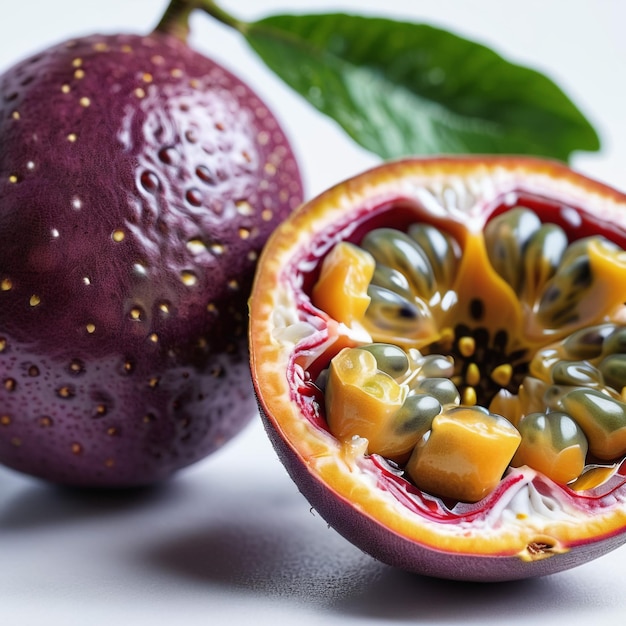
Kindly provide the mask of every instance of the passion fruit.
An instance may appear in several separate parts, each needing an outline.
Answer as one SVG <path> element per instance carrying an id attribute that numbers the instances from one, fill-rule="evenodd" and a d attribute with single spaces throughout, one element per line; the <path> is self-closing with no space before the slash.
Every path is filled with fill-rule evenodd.
<path id="1" fill-rule="evenodd" d="M 477 581 L 501 581 L 555 573 L 601 556 L 626 542 L 626 214 L 626 195 L 551 161 L 513 157 L 406 159 L 384 164 L 344 182 L 304 204 L 273 233 L 261 256 L 250 301 L 251 369 L 262 416 L 275 449 L 298 487 L 324 519 L 354 544 L 387 564 L 430 576 Z"/>
<path id="2" fill-rule="evenodd" d="M 217 450 L 239 433 L 257 413 L 248 370 L 247 301 L 258 254 L 271 230 L 302 200 L 302 186 L 296 159 L 278 121 L 261 99 L 235 75 L 166 30 L 143 34 L 87 35 L 54 45 L 12 66 L 0 78 L 0 461 L 8 467 L 54 482 L 89 487 L 125 487 L 156 483 Z"/>

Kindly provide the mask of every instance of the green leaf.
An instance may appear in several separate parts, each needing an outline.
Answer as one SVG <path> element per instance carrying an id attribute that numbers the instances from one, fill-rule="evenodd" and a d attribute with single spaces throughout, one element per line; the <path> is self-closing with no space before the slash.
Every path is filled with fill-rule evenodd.
<path id="1" fill-rule="evenodd" d="M 489 48 L 434 27 L 385 19 L 342 14 L 275 15 L 247 25 L 241 29 L 248 42 L 272 70 L 322 112 L 336 120 L 358 144 L 386 159 L 419 154 L 462 153 L 503 153 L 545 156 L 567 161 L 574 150 L 599 150 L 599 138 L 590 123 L 557 85 L 537 71 L 510 63 Z"/>

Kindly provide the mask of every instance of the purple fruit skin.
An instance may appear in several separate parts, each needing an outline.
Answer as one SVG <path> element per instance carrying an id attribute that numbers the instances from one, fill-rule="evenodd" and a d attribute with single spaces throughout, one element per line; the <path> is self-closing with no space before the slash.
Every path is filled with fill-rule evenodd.
<path id="1" fill-rule="evenodd" d="M 533 561 L 526 561 L 516 556 L 497 556 L 441 552 L 396 534 L 355 507 L 351 502 L 340 497 L 327 485 L 311 472 L 308 465 L 279 434 L 274 424 L 260 405 L 260 412 L 268 436 L 279 458 L 301 493 L 311 505 L 331 527 L 363 552 L 388 565 L 416 574 L 443 579 L 476 582 L 500 582 L 545 576 L 576 567 L 606 554 L 626 543 L 626 534 L 618 533 L 599 538 L 593 538 L 587 543 L 571 546 L 569 551 Z"/>
<path id="2" fill-rule="evenodd" d="M 247 299 L 258 252 L 273 229 L 302 199 L 301 179 L 293 153 L 274 116 L 249 88 L 226 70 L 169 35 L 96 35 L 61 44 L 13 66 L 0 79 L 0 462 L 20 471 L 62 484 L 110 487 L 145 485 L 159 481 L 214 451 L 240 431 L 257 412 L 249 373 L 247 339 Z"/>

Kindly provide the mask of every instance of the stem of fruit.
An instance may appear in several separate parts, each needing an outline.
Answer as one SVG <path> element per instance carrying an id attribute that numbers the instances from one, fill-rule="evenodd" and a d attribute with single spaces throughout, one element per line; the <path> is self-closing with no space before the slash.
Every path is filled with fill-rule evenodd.
<path id="1" fill-rule="evenodd" d="M 189 20 L 190 15 L 196 7 L 195 3 L 184 0 L 171 0 L 155 29 L 158 32 L 170 34 L 186 42 L 190 31 Z"/>
<path id="2" fill-rule="evenodd" d="M 211 0 L 170 0 L 168 5 L 161 19 L 157 25 L 155 30 L 173 35 L 186 42 L 190 31 L 189 20 L 191 13 L 197 10 L 201 10 L 214 18 L 220 22 L 242 33 L 246 30 L 247 24 L 228 13 Z"/>

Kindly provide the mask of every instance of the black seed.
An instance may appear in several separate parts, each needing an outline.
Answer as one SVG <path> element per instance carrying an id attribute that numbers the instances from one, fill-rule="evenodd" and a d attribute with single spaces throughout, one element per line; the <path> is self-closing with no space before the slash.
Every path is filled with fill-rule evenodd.
<path id="1" fill-rule="evenodd" d="M 510 353 L 508 356 L 507 361 L 511 363 L 515 363 L 527 360 L 528 354 L 526 349 L 520 349 Z"/>
<path id="2" fill-rule="evenodd" d="M 540 306 L 544 305 L 548 303 L 553 303 L 561 297 L 561 293 L 558 288 L 554 286 L 550 286 L 544 293 L 541 299 Z"/>
<path id="3" fill-rule="evenodd" d="M 575 270 L 575 274 L 573 282 L 574 286 L 586 287 L 590 285 L 592 281 L 592 277 L 591 266 L 588 258 L 584 258 L 579 261 L 576 265 Z"/>
<path id="4" fill-rule="evenodd" d="M 469 308 L 470 317 L 475 320 L 478 321 L 482 319 L 484 314 L 484 305 L 481 299 L 475 298 L 470 301 Z"/>
<path id="5" fill-rule="evenodd" d="M 398 308 L 398 317 L 406 319 L 417 319 L 418 315 L 416 309 L 407 306 L 403 306 Z"/>
<path id="6" fill-rule="evenodd" d="M 504 330 L 500 330 L 495 333 L 493 341 L 495 348 L 501 351 L 505 350 L 508 340 L 508 333 Z"/>

